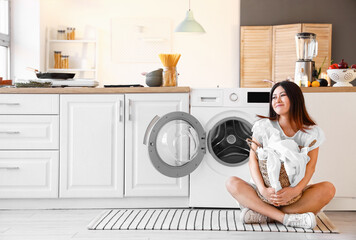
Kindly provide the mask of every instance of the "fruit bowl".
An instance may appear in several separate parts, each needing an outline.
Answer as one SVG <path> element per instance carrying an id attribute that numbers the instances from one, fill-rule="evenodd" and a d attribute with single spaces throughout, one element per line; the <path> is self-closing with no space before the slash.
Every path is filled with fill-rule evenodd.
<path id="1" fill-rule="evenodd" d="M 332 80 L 336 82 L 333 86 L 336 87 L 343 87 L 348 86 L 352 87 L 353 85 L 349 83 L 355 79 L 356 79 L 356 69 L 328 69 L 327 72 L 328 77 Z"/>

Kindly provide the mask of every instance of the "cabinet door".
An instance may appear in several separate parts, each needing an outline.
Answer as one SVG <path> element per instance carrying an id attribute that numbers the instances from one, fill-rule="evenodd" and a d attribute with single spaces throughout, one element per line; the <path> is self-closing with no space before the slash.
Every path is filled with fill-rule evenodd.
<path id="1" fill-rule="evenodd" d="M 189 94 L 127 94 L 125 97 L 125 182 L 125 196 L 188 196 L 188 177 L 176 178 L 172 178 L 165 176 L 157 171 L 153 166 L 149 158 L 147 146 L 143 144 L 144 135 L 147 127 L 153 118 L 157 115 L 161 116 L 170 112 L 177 111 L 189 112 Z"/>
<path id="2" fill-rule="evenodd" d="M 305 100 L 308 111 L 312 117 L 323 130 L 327 139 L 320 147 L 316 171 L 313 177 L 314 182 L 329 181 L 335 185 L 337 191 L 335 197 L 346 198 L 351 197 L 355 199 L 356 195 L 355 181 L 356 163 L 355 159 L 356 151 L 354 137 L 356 134 L 356 129 L 353 127 L 356 121 L 356 111 L 349 109 L 340 106 L 356 102 L 356 93 L 348 92 L 339 93 L 335 92 L 333 93 L 304 93 Z"/>
<path id="3" fill-rule="evenodd" d="M 275 82 L 279 82 L 285 80 L 289 77 L 294 78 L 295 72 L 295 64 L 297 59 L 296 52 L 296 48 L 295 35 L 301 31 L 301 24 L 289 24 L 287 25 L 283 25 L 273 26 L 273 51 L 272 60 L 273 64 L 272 69 L 272 78 Z"/>
<path id="4" fill-rule="evenodd" d="M 124 121 L 123 117 L 124 95 L 85 95 L 62 95 L 60 99 L 60 126 L 61 130 L 60 137 L 60 197 L 67 198 L 77 198 L 82 197 L 90 198 L 123 197 L 124 149 Z"/>
<path id="5" fill-rule="evenodd" d="M 272 63 L 271 59 L 272 53 L 272 26 L 241 26 L 240 67 L 240 87 L 270 87 L 269 83 L 262 81 L 265 79 L 272 80 Z"/>

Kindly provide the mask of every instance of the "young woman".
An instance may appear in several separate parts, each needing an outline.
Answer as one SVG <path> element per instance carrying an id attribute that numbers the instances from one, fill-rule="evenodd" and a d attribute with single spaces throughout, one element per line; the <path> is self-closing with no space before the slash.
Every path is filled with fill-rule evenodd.
<path id="1" fill-rule="evenodd" d="M 231 177 L 227 180 L 226 185 L 227 189 L 230 193 L 240 204 L 242 210 L 240 217 L 244 223 L 262 223 L 275 220 L 280 222 L 287 226 L 309 228 L 314 228 L 316 224 L 315 216 L 334 196 L 335 192 L 335 188 L 331 182 L 324 182 L 308 185 L 315 170 L 318 156 L 319 146 L 324 140 L 324 135 L 322 131 L 309 116 L 306 109 L 302 92 L 294 82 L 284 81 L 275 84 L 271 89 L 270 100 L 269 117 L 264 117 L 255 123 L 252 129 L 253 135 L 252 140 L 262 143 L 262 135 L 267 128 L 271 126 L 279 131 L 281 139 L 289 139 L 293 140 L 301 147 L 306 146 L 305 144 L 312 139 L 316 141 L 307 154 L 310 158 L 309 162 L 307 163 L 304 176 L 296 186 L 284 188 L 277 192 L 272 188 L 266 188 L 260 171 L 257 157 L 254 151 L 250 151 L 249 164 L 250 171 L 253 183 L 248 183 L 237 177 Z M 302 193 L 302 197 L 299 200 L 289 205 L 284 205 L 290 200 Z M 255 191 L 259 191 L 263 197 L 270 201 L 273 204 L 269 204 L 261 200 Z M 252 148 L 256 150 L 257 146 L 252 144 Z"/>

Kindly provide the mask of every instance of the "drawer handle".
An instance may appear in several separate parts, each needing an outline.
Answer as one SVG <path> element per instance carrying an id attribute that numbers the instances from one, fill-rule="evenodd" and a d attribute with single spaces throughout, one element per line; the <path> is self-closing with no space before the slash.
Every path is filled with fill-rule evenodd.
<path id="1" fill-rule="evenodd" d="M 216 97 L 201 97 L 201 102 L 217 102 L 218 98 Z"/>
<path id="2" fill-rule="evenodd" d="M 0 171 L 1 169 L 10 170 L 18 170 L 21 168 L 19 167 L 0 167 Z"/>
<path id="3" fill-rule="evenodd" d="M 20 103 L 0 103 L 0 105 L 20 105 Z"/>
<path id="4" fill-rule="evenodd" d="M 129 107 L 128 105 L 129 110 L 128 108 L 129 113 L 128 117 L 128 121 L 131 121 L 132 119 L 131 110 L 132 106 L 132 102 L 130 98 L 129 100 Z"/>
<path id="5" fill-rule="evenodd" d="M 122 101 L 120 99 L 120 110 L 119 121 L 121 122 L 122 121 L 123 111 Z"/>
<path id="6" fill-rule="evenodd" d="M 20 131 L 0 131 L 0 134 L 20 134 Z"/>

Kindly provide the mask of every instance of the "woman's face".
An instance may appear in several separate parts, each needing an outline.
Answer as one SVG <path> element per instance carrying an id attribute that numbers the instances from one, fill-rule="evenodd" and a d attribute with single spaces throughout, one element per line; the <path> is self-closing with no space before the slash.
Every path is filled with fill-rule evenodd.
<path id="1" fill-rule="evenodd" d="M 286 115 L 289 113 L 290 107 L 290 101 L 283 87 L 279 86 L 274 90 L 274 91 L 272 94 L 272 107 L 277 114 L 280 115 Z"/>

